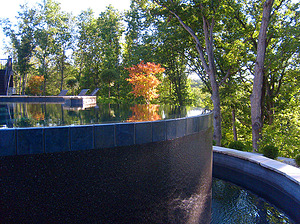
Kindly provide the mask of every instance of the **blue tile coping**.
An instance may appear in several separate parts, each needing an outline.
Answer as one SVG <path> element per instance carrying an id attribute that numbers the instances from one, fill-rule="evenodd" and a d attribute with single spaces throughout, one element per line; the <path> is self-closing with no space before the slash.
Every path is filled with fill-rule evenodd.
<path id="1" fill-rule="evenodd" d="M 21 128 L 8 128 L 0 129 L 0 156 L 20 155 L 46 153 L 50 153 L 71 151 L 110 148 L 120 146 L 125 146 L 170 140 L 194 134 L 208 128 L 212 127 L 212 112 L 208 114 L 176 119 L 143 122 L 103 124 L 85 125 L 79 125 L 55 127 Z"/>

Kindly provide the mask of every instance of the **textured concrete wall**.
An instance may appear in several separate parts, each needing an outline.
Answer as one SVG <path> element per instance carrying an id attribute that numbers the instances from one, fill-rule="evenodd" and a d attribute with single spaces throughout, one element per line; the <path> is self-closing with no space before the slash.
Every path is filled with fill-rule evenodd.
<path id="1" fill-rule="evenodd" d="M 87 146 L 93 142 L 107 148 L 88 150 L 77 150 L 76 144 L 80 145 L 84 135 L 92 131 L 87 126 L 77 130 L 70 128 L 58 128 L 60 136 L 71 135 L 71 151 L 50 153 L 31 154 L 10 156 L 0 156 L 0 223 L 210 223 L 212 168 L 212 127 L 199 130 L 199 123 L 192 119 L 184 122 L 197 125 L 186 125 L 183 133 L 181 128 L 169 134 L 158 131 L 149 132 L 149 128 L 157 130 L 166 130 L 174 124 L 166 122 L 143 123 L 126 125 L 105 125 L 92 127 L 93 130 L 98 129 L 94 138 L 87 141 Z M 113 141 L 100 141 L 106 136 L 98 133 L 115 133 Z M 16 135 L 35 136 L 38 140 L 39 130 L 32 130 L 32 132 L 18 133 Z M 45 139 L 51 138 L 55 140 L 55 135 L 49 133 L 55 129 L 43 129 Z M 137 144 L 116 147 L 115 144 L 131 144 L 132 142 Z M 182 136 L 169 141 L 168 138 L 178 136 L 178 131 Z M 44 144 L 47 149 L 47 140 L 43 144 L 37 140 L 36 145 Z M 150 143 L 142 144 L 144 139 L 152 140 Z M 68 144 L 62 142 L 63 148 L 68 148 Z M 32 148 L 31 152 L 35 153 L 38 148 Z M 164 141 L 151 142 L 155 139 Z M 5 132 L 8 137 L 11 132 Z M 55 145 L 62 141 L 57 140 Z M 21 144 L 18 140 L 16 144 Z"/>

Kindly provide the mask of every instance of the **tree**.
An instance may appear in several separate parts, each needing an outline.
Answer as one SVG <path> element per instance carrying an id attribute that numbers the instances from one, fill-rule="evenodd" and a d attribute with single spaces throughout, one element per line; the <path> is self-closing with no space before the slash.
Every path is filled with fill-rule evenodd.
<path id="1" fill-rule="evenodd" d="M 127 28 L 125 38 L 125 44 L 123 57 L 124 59 L 123 63 L 125 67 L 130 66 L 134 64 L 138 64 L 141 60 L 148 61 L 157 61 L 154 51 L 156 47 L 153 41 L 158 40 L 152 36 L 155 35 L 156 28 L 154 24 L 154 18 L 149 12 L 148 8 L 147 1 L 143 0 L 131 0 L 130 10 L 125 13 L 125 21 L 127 24 Z"/>
<path id="2" fill-rule="evenodd" d="M 35 76 L 31 77 L 28 83 L 28 86 L 29 94 L 37 96 L 35 95 L 41 95 L 42 92 L 41 87 L 42 89 L 42 84 L 44 80 L 44 77 L 42 76 Z"/>
<path id="3" fill-rule="evenodd" d="M 76 85 L 78 84 L 78 80 L 74 77 L 69 77 L 66 81 L 67 87 L 68 85 L 70 89 L 71 87 L 72 93 L 72 95 L 75 95 L 75 91 L 74 93 Z"/>
<path id="4" fill-rule="evenodd" d="M 165 98 L 160 97 L 160 102 L 163 102 L 164 104 L 179 105 L 181 106 L 191 104 L 191 95 L 189 90 L 188 73 L 188 59 L 187 55 L 189 52 L 190 46 L 187 45 L 187 40 L 189 40 L 189 37 L 185 30 L 178 26 L 177 21 L 171 20 L 167 18 L 163 18 L 159 15 L 155 15 L 157 12 L 152 12 L 157 18 L 152 25 L 156 27 L 156 32 L 153 32 L 153 35 L 156 40 L 156 47 L 154 48 L 153 53 L 156 57 L 156 59 L 165 69 L 165 76 L 161 78 L 163 88 L 160 88 L 161 97 L 163 94 Z"/>
<path id="5" fill-rule="evenodd" d="M 44 82 L 43 93 L 45 96 L 48 90 L 48 80 L 50 85 L 52 84 L 52 90 L 53 86 L 53 82 L 57 83 L 56 80 L 60 80 L 58 85 L 59 90 L 63 88 L 64 79 L 66 76 L 65 72 L 66 70 L 66 51 L 71 50 L 72 42 L 73 17 L 69 14 L 62 11 L 61 10 L 60 4 L 52 0 L 48 0 L 43 2 L 45 3 L 39 5 L 39 10 L 37 14 L 38 20 L 37 28 L 35 32 L 36 48 L 35 53 L 35 57 L 38 63 L 37 63 L 39 74 L 45 77 Z"/>
<path id="6" fill-rule="evenodd" d="M 72 38 L 73 33 L 74 19 L 70 14 L 63 12 L 60 11 L 60 8 L 57 4 L 54 12 L 57 16 L 53 18 L 53 22 L 56 26 L 55 30 L 55 51 L 54 56 L 56 65 L 60 74 L 60 90 L 64 89 L 63 88 L 64 80 L 66 76 L 66 67 L 67 63 L 66 62 L 67 58 L 66 53 L 68 50 L 72 50 L 74 46 L 73 44 L 74 38 Z"/>
<path id="7" fill-rule="evenodd" d="M 111 86 L 114 85 L 114 82 L 117 78 L 117 73 L 115 69 L 104 69 L 106 70 L 102 71 L 101 75 L 101 79 L 102 79 L 104 83 L 106 83 L 109 89 L 108 94 L 108 98 L 110 98 L 111 94 Z"/>
<path id="8" fill-rule="evenodd" d="M 262 107 L 263 87 L 264 67 L 264 63 L 267 44 L 267 30 L 270 19 L 271 12 L 274 0 L 266 0 L 263 6 L 263 15 L 259 34 L 257 46 L 257 54 L 254 72 L 253 89 L 251 97 L 250 96 L 251 102 L 251 109 L 252 131 L 252 136 L 253 148 L 258 151 L 258 144 L 260 137 L 261 130 L 263 126 L 262 119 Z"/>
<path id="9" fill-rule="evenodd" d="M 19 14 L 18 19 L 19 19 L 17 28 L 15 30 L 8 21 L 4 25 L 4 29 L 6 36 L 10 37 L 12 44 L 12 46 L 15 50 L 17 60 L 15 68 L 20 75 L 20 88 L 19 93 L 23 95 L 25 94 L 25 90 L 27 83 L 28 75 L 32 67 L 31 61 L 35 47 L 34 33 L 36 28 L 37 22 L 36 14 L 37 10 L 35 8 L 29 9 L 27 5 L 22 5 L 21 8 L 22 11 Z"/>
<path id="10" fill-rule="evenodd" d="M 156 74 L 164 72 L 166 70 L 163 68 L 161 68 L 160 64 L 158 64 L 147 62 L 146 65 L 143 61 L 138 64 L 138 65 L 127 68 L 130 74 L 129 73 L 130 78 L 126 79 L 126 80 L 132 84 L 133 89 L 132 93 L 137 97 L 141 96 L 142 97 L 146 100 L 147 104 L 149 104 L 151 100 L 158 97 L 157 91 L 156 87 L 160 84 L 160 82 L 155 76 Z"/>
<path id="11" fill-rule="evenodd" d="M 121 23 L 121 17 L 118 11 L 109 6 L 105 11 L 100 14 L 98 18 L 94 18 L 92 10 L 84 11 L 78 18 L 79 35 L 77 45 L 78 49 L 76 56 L 75 61 L 79 69 L 80 82 L 81 88 L 95 88 L 104 87 L 100 90 L 103 94 L 111 96 L 114 92 L 114 88 L 119 85 L 111 85 L 119 81 L 120 77 L 121 42 L 121 38 L 123 31 L 123 27 Z"/>
<path id="12" fill-rule="evenodd" d="M 233 3 L 229 2 L 229 6 L 228 8 L 223 0 L 222 2 L 216 1 L 207 2 L 191 1 L 170 1 L 154 0 L 154 2 L 163 7 L 169 13 L 176 18 L 181 25 L 189 34 L 193 39 L 198 58 L 201 62 L 201 66 L 209 78 L 211 93 L 211 97 L 214 108 L 213 110 L 214 114 L 213 120 L 214 128 L 214 139 L 217 145 L 221 145 L 222 132 L 221 131 L 221 111 L 219 89 L 220 85 L 225 81 L 227 77 L 231 75 L 230 68 L 225 73 L 225 75 L 219 82 L 218 77 L 218 72 L 214 50 L 214 29 L 216 24 L 219 26 L 227 21 L 226 17 L 221 18 L 223 13 L 227 15 L 231 8 L 235 6 Z M 190 15 L 194 15 L 191 18 Z M 203 27 L 200 30 L 199 27 Z"/>

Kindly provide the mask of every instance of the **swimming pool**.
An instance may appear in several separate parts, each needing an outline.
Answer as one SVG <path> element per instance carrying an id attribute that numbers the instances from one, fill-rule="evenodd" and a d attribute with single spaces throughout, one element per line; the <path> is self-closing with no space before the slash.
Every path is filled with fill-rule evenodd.
<path id="1" fill-rule="evenodd" d="M 0 130 L 0 159 L 1 187 L 1 198 L 0 221 L 17 221 L 26 220 L 30 222 L 45 221 L 89 221 L 94 222 L 108 220 L 121 223 L 122 221 L 140 223 L 150 222 L 179 223 L 195 222 L 206 223 L 211 221 L 211 208 L 216 208 L 216 200 L 211 206 L 212 160 L 212 113 L 198 108 L 159 106 L 149 106 L 109 105 L 86 109 L 78 108 L 67 108 L 62 105 L 21 104 L 4 106 L 5 115 L 1 114 L 1 121 L 5 121 L 4 128 Z M 253 199 L 243 189 L 238 194 Z M 243 201 L 234 205 L 242 207 L 249 202 Z M 262 214 L 260 207 L 258 211 L 250 210 L 254 214 Z M 270 217 L 280 220 L 282 215 L 277 218 L 271 213 Z M 213 222 L 218 223 L 214 217 L 217 213 L 213 212 Z M 236 194 L 227 194 L 234 200 Z M 222 214 L 218 220 L 226 220 Z M 251 220 L 260 216 L 247 217 Z M 220 182 L 217 186 L 223 186 Z"/>
<path id="2" fill-rule="evenodd" d="M 162 120 L 189 117 L 209 113 L 209 111 L 201 108 L 165 105 L 130 105 L 104 104 L 93 107 L 86 108 L 78 107 L 69 107 L 64 104 L 44 103 L 0 103 L 0 127 L 6 128 L 39 127 L 68 126 L 69 125 L 88 125 L 108 123 L 133 122 L 138 122 Z"/>

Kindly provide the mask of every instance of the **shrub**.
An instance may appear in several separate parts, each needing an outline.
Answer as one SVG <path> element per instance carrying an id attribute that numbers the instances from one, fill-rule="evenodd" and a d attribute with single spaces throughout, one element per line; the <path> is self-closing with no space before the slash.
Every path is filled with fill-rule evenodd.
<path id="1" fill-rule="evenodd" d="M 263 155 L 267 157 L 272 159 L 276 159 L 278 157 L 279 153 L 279 149 L 273 145 L 268 145 L 262 148 Z"/>
<path id="2" fill-rule="evenodd" d="M 300 168 L 300 154 L 297 154 L 295 157 L 295 161 L 298 167 L 299 166 Z"/>
<path id="3" fill-rule="evenodd" d="M 229 143 L 228 148 L 234 149 L 242 151 L 244 151 L 245 147 L 245 146 L 242 142 L 238 141 L 232 141 L 234 142 L 230 142 L 230 145 Z"/>
<path id="4" fill-rule="evenodd" d="M 213 146 L 216 146 L 216 141 L 214 139 L 212 142 Z"/>

